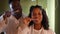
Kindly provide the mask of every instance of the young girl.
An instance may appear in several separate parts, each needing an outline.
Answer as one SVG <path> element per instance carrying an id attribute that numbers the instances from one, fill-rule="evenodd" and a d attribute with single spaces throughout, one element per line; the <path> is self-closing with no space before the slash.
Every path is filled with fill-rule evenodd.
<path id="1" fill-rule="evenodd" d="M 29 34 L 55 34 L 49 27 L 49 23 L 48 25 L 49 21 L 48 23 L 48 18 L 45 10 L 40 6 L 36 5 L 37 6 L 32 6 L 30 9 L 30 11 L 29 16 L 32 20 L 29 25 L 31 27 L 30 30 L 31 28 L 31 33 Z"/>

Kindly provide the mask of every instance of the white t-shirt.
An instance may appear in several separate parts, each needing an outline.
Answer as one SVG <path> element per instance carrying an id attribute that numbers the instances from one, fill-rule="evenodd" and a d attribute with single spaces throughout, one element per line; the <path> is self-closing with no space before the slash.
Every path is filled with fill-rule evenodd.
<path id="1" fill-rule="evenodd" d="M 29 30 L 30 31 L 28 27 L 25 27 L 22 31 L 20 27 L 18 30 L 18 34 L 29 34 Z"/>
<path id="2" fill-rule="evenodd" d="M 55 34 L 51 29 L 47 30 L 46 30 L 43 28 L 39 29 L 41 30 L 32 29 L 32 30 L 31 34 Z"/>
<path id="3" fill-rule="evenodd" d="M 55 32 L 53 32 L 50 28 L 49 30 L 45 30 L 43 27 L 39 30 L 36 30 L 32 27 L 27 27 L 21 32 L 22 31 L 19 32 L 18 30 L 18 34 L 55 34 Z"/>
<path id="4" fill-rule="evenodd" d="M 2 32 L 6 32 L 6 34 L 17 34 L 18 31 L 17 26 L 20 24 L 19 28 L 20 26 L 24 27 L 23 22 L 22 24 L 23 20 L 23 18 L 26 16 L 22 15 L 18 20 L 12 15 L 8 18 L 7 17 L 7 22 L 6 20 L 7 24 L 5 24 L 5 20 L 3 20 L 3 16 L 0 17 L 0 34 Z"/>

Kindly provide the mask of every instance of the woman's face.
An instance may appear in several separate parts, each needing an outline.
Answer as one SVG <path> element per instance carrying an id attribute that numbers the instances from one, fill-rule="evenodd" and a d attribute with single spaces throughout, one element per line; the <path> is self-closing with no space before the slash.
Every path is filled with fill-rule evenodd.
<path id="1" fill-rule="evenodd" d="M 35 24 L 40 24 L 42 20 L 42 16 L 43 18 L 42 14 L 42 10 L 41 10 L 38 8 L 34 8 L 32 12 L 32 16 L 31 14 L 32 18 L 32 19 L 34 23 Z"/>

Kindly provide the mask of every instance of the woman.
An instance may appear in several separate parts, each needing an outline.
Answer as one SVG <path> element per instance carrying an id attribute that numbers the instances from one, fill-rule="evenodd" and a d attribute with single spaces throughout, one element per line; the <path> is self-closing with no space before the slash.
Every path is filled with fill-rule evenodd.
<path id="1" fill-rule="evenodd" d="M 29 23 L 29 25 L 31 28 L 30 27 L 31 31 L 31 34 L 56 34 L 50 29 L 49 28 L 49 23 L 48 25 L 49 21 L 48 23 L 48 18 L 45 10 L 40 6 L 36 5 L 37 6 L 32 6 L 30 9 L 29 17 L 33 20 Z"/>
<path id="2" fill-rule="evenodd" d="M 24 19 L 26 25 L 28 25 L 28 27 L 25 28 L 24 30 L 22 31 L 22 34 L 56 34 L 49 28 L 49 24 L 48 24 L 49 22 L 48 22 L 48 17 L 47 17 L 46 11 L 40 6 L 37 5 L 36 6 L 31 6 L 31 8 L 30 8 L 30 13 L 29 13 L 29 16 L 28 16 L 29 18 L 26 18 Z M 28 24 L 29 24 L 29 25 Z M 24 32 L 24 33 L 23 33 Z"/>

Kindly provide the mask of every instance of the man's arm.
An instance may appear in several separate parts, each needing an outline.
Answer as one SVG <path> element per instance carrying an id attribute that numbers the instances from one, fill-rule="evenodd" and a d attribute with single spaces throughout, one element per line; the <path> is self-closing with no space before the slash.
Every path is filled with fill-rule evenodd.
<path id="1" fill-rule="evenodd" d="M 1 16 L 0 17 L 0 34 L 3 30 L 4 32 L 5 27 L 6 29 L 7 21 L 7 17 L 10 17 L 11 13 L 12 12 L 7 11 Z"/>
<path id="2" fill-rule="evenodd" d="M 3 16 L 1 16 L 0 19 L 0 33 L 6 28 L 5 19 L 4 21 Z"/>

